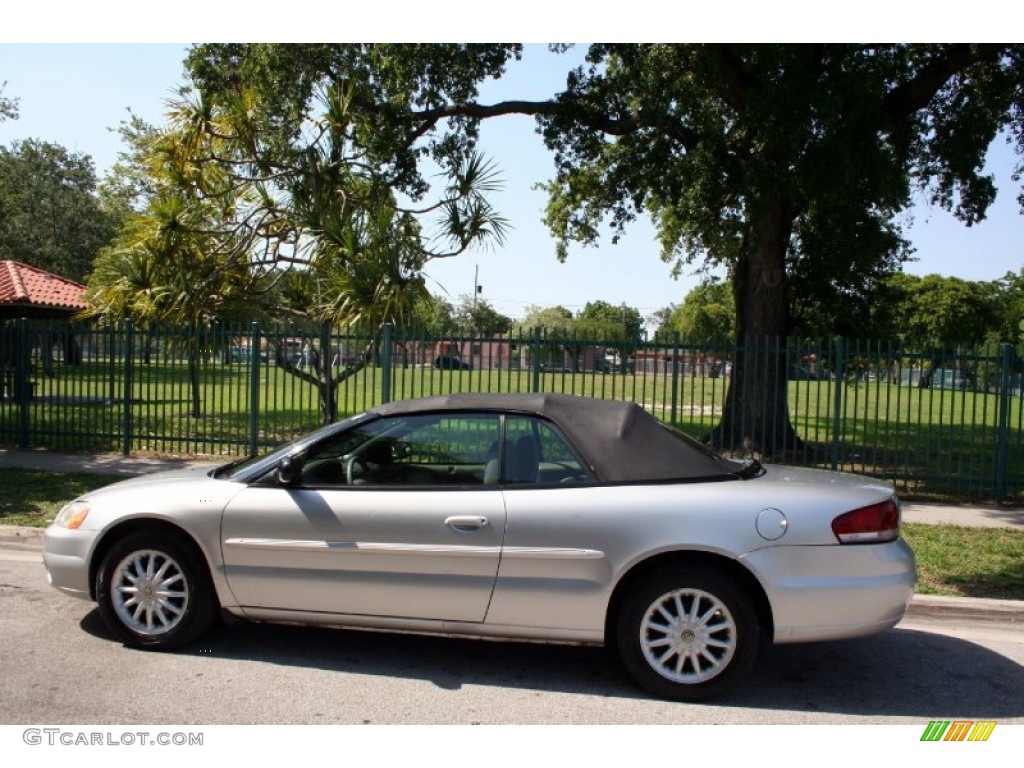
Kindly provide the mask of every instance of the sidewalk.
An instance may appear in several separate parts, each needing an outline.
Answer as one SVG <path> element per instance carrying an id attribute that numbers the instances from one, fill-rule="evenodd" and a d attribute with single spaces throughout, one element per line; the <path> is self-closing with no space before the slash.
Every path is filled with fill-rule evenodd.
<path id="1" fill-rule="evenodd" d="M 90 454 L 64 453 L 40 450 L 21 450 L 0 448 L 0 468 L 14 468 L 69 473 L 103 474 L 118 477 L 131 477 L 158 471 L 207 466 L 212 468 L 223 462 L 204 460 L 191 460 L 145 456 L 126 456 L 119 454 Z"/>
<path id="2" fill-rule="evenodd" d="M 214 467 L 223 462 L 111 454 L 69 454 L 46 451 L 28 451 L 0 449 L 0 468 L 103 474 L 118 477 L 128 477 L 165 470 L 200 467 Z M 907 620 L 923 619 L 995 623 L 1024 627 L 1024 601 L 977 599 L 915 595 L 907 614 Z M 913 523 L 946 524 L 970 527 L 1001 527 L 1024 531 L 1024 509 L 954 505 L 904 503 L 902 507 L 903 521 Z M 14 549 L 29 553 L 39 552 L 43 530 L 0 525 L 0 549 Z"/>

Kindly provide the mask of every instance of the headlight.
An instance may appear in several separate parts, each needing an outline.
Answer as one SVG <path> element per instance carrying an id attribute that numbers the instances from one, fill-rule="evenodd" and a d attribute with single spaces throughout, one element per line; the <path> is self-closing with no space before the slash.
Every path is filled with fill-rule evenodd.
<path id="1" fill-rule="evenodd" d="M 55 525 L 69 529 L 76 530 L 83 524 L 90 510 L 89 502 L 78 500 L 65 505 L 54 521 Z"/>

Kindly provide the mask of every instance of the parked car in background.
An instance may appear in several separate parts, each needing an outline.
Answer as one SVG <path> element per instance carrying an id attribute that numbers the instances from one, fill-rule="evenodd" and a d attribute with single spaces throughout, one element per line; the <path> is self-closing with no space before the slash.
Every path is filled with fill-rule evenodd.
<path id="1" fill-rule="evenodd" d="M 472 370 L 472 366 L 470 362 L 466 361 L 454 356 L 439 356 L 434 359 L 433 367 L 437 369 L 446 370 Z"/>
<path id="2" fill-rule="evenodd" d="M 885 631 L 901 621 L 916 581 L 913 553 L 900 536 L 900 509 L 890 487 L 862 477 L 725 459 L 631 404 L 555 394 L 447 396 L 384 404 L 259 457 L 215 469 L 160 473 L 95 490 L 69 503 L 46 532 L 43 557 L 51 585 L 69 594 L 97 602 L 103 619 L 126 645 L 154 649 L 178 647 L 200 638 L 224 612 L 240 619 L 479 637 L 610 645 L 638 683 L 660 697 L 697 701 L 724 693 L 750 670 L 762 644 L 837 640 Z"/>

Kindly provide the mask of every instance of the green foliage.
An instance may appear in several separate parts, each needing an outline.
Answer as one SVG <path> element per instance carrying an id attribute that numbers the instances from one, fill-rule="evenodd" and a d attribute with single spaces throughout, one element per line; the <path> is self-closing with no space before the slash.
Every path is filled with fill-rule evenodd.
<path id="1" fill-rule="evenodd" d="M 0 236 L 0 259 L 15 259 L 77 281 L 83 281 L 98 250 L 113 238 L 115 219 L 101 205 L 96 193 L 96 179 L 92 159 L 87 155 L 69 152 L 60 145 L 34 140 L 13 143 L 10 148 L 0 147 Z"/>
<path id="2" fill-rule="evenodd" d="M 643 332 L 643 318 L 638 310 L 623 303 L 616 306 L 600 300 L 588 302 L 576 317 L 575 328 L 578 333 L 594 338 L 625 344 L 634 344 L 640 340 Z"/>
<path id="3" fill-rule="evenodd" d="M 862 330 L 861 337 L 867 332 L 878 338 L 884 337 L 936 344 L 964 344 L 987 338 L 999 338 L 1013 323 L 1006 315 L 1012 315 L 1012 281 L 1008 284 L 1005 297 L 1002 286 L 991 283 L 966 281 L 958 278 L 935 275 L 920 277 L 897 273 L 885 279 L 877 290 L 870 309 L 870 316 Z"/>
<path id="4" fill-rule="evenodd" d="M 253 123 L 264 128 L 251 138 L 260 155 L 286 155 L 307 145 L 310 132 L 309 116 L 320 110 L 316 105 L 332 102 L 348 113 L 344 134 L 367 168 L 375 171 L 388 187 L 416 200 L 427 194 L 430 185 L 421 172 L 420 162 L 429 156 L 448 174 L 464 162 L 477 134 L 476 121 L 460 114 L 438 115 L 434 120 L 450 117 L 450 130 L 429 136 L 434 124 L 415 113 L 435 106 L 471 102 L 477 95 L 480 81 L 501 76 L 507 60 L 520 57 L 520 44 L 322 44 L 306 45 L 248 44 L 206 44 L 192 47 L 185 65 L 200 92 L 214 101 L 224 101 L 252 88 L 260 98 L 250 105 Z"/>
<path id="5" fill-rule="evenodd" d="M 433 334 L 441 334 L 451 329 L 454 325 L 454 307 L 445 299 L 427 293 L 419 298 L 413 307 L 412 314 L 412 327 L 421 329 L 425 332 Z"/>
<path id="6" fill-rule="evenodd" d="M 589 301 L 575 316 L 569 309 L 561 306 L 545 307 L 530 304 L 523 318 L 514 325 L 516 333 L 528 336 L 538 329 L 546 336 L 592 340 L 626 346 L 634 345 L 642 339 L 644 319 L 638 310 L 623 303 L 616 306 L 602 300 Z"/>
<path id="7" fill-rule="evenodd" d="M 991 284 L 992 296 L 995 303 L 999 326 L 996 332 L 999 340 L 1019 345 L 1024 344 L 1024 266 L 1016 273 L 1009 272 L 1001 279 Z M 1018 349 L 1018 355 L 1024 355 L 1024 350 Z"/>
<path id="8" fill-rule="evenodd" d="M 224 259 L 223 243 L 215 229 L 216 214 L 204 201 L 190 202 L 181 196 L 172 194 L 151 199 L 146 211 L 129 219 L 113 243 L 100 252 L 88 284 L 87 298 L 91 313 L 114 320 L 133 319 L 142 327 L 162 322 L 198 323 L 226 316 L 231 307 L 247 302 L 254 277 L 242 259 Z"/>
<path id="9" fill-rule="evenodd" d="M 711 282 L 698 285 L 687 294 L 682 304 L 675 308 L 671 316 L 671 329 L 678 332 L 683 338 L 708 342 L 732 339 L 735 325 L 735 304 L 730 286 L 724 283 Z"/>
<path id="10" fill-rule="evenodd" d="M 0 122 L 10 119 L 14 120 L 18 119 L 18 100 L 2 96 L 3 90 L 6 86 L 6 80 L 0 84 Z"/>
<path id="11" fill-rule="evenodd" d="M 513 320 L 507 316 L 499 312 L 484 298 L 474 298 L 468 295 L 462 295 L 458 305 L 454 310 L 452 321 L 455 327 L 467 332 L 491 335 L 496 334 L 507 333 L 513 325 Z"/>
<path id="12" fill-rule="evenodd" d="M 98 193 L 105 209 L 120 217 L 117 222 L 119 228 L 125 225 L 131 213 L 142 211 L 150 198 L 157 194 L 160 175 L 152 162 L 154 156 L 153 147 L 160 135 L 156 127 L 146 122 L 130 111 L 129 117 L 120 124 L 117 130 L 124 148 L 118 153 L 117 160 L 98 185 Z"/>
<path id="13" fill-rule="evenodd" d="M 535 305 L 529 305 L 524 316 L 515 326 L 516 333 L 525 337 L 539 329 L 547 335 L 564 336 L 569 336 L 573 333 L 575 326 L 572 312 L 564 307 L 558 306 L 545 308 Z"/>

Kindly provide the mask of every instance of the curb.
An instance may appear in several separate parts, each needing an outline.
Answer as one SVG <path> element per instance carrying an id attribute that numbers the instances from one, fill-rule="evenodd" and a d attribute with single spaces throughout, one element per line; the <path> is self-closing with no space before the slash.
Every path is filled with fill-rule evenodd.
<path id="1" fill-rule="evenodd" d="M 1016 625 L 1024 625 L 1024 601 L 957 597 L 915 594 L 907 611 L 906 619 L 957 620 Z"/>

